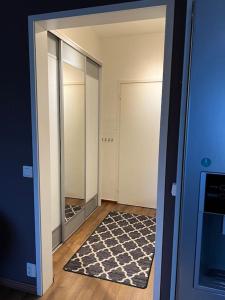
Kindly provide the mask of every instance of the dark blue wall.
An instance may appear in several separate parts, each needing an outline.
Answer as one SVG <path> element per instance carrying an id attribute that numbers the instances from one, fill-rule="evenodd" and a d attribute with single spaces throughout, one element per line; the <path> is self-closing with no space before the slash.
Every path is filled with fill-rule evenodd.
<path id="1" fill-rule="evenodd" d="M 35 262 L 34 216 L 33 187 L 32 180 L 22 178 L 22 164 L 32 165 L 32 150 L 31 127 L 29 71 L 28 34 L 27 20 L 28 15 L 94 6 L 125 2 L 130 1 L 118 1 L 106 0 L 102 1 L 92 0 L 79 1 L 59 0 L 45 0 L 33 1 L 6 1 L 0 18 L 1 38 L 1 45 L 0 50 L 1 54 L 0 91 L 0 136 L 1 140 L 0 153 L 0 235 L 0 276 L 21 282 L 35 284 L 34 280 L 27 278 L 25 266 L 26 262 Z M 180 97 L 182 66 L 182 60 L 184 25 L 184 16 L 183 9 L 187 2 L 178 0 L 183 15 L 175 33 L 177 37 L 174 47 L 173 64 L 174 64 L 171 97 L 170 112 L 174 117 L 173 126 L 169 127 L 169 135 L 172 141 L 173 149 L 169 149 L 168 158 L 176 160 L 177 150 L 177 143 L 173 143 L 178 137 Z M 176 169 L 176 161 L 175 164 L 167 166 L 166 190 L 167 190 L 166 200 L 170 201 L 169 190 L 171 183 L 175 181 Z M 164 256 L 165 262 L 164 280 L 166 284 L 170 271 L 170 255 Z M 173 231 L 171 222 L 173 215 L 173 207 L 167 207 L 167 221 L 170 226 L 165 226 L 165 230 Z M 164 233 L 164 248 L 170 251 L 172 246 L 171 239 L 166 239 L 168 234 Z M 173 151 L 173 156 L 169 156 Z"/>
<path id="2" fill-rule="evenodd" d="M 35 262 L 34 231 L 33 185 L 32 180 L 22 178 L 22 164 L 32 165 L 31 126 L 30 101 L 29 76 L 28 51 L 27 36 L 27 17 L 18 9 L 12 10 L 12 6 L 5 11 L 5 15 L 11 16 L 8 20 L 3 18 L 0 19 L 1 36 L 2 40 L 1 45 L 1 60 L 0 99 L 1 103 L 0 114 L 0 135 L 1 139 L 0 154 L 0 228 L 1 233 L 0 254 L 0 277 L 3 277 L 19 281 L 30 282 L 26 277 L 25 261 Z"/>
<path id="3" fill-rule="evenodd" d="M 179 247 L 179 264 L 177 282 L 177 299 L 188 300 L 198 300 L 202 299 L 207 300 L 217 300 L 224 299 L 224 296 L 217 292 L 208 291 L 193 287 L 196 255 L 196 243 L 200 236 L 197 232 L 198 214 L 200 194 L 200 184 L 201 172 L 218 173 L 225 173 L 225 138 L 224 134 L 225 120 L 225 0 L 198 0 L 195 4 L 194 15 L 190 74 L 186 137 L 182 205 Z M 213 248 L 216 259 L 215 263 L 218 268 L 218 262 L 220 261 L 221 268 L 225 269 L 224 262 L 225 248 L 224 236 L 222 236 L 222 225 L 221 223 L 220 234 L 218 229 L 219 225 L 218 219 L 212 219 L 206 218 L 208 240 Z M 209 158 L 211 162 L 208 166 L 202 163 L 203 158 Z M 214 230 L 214 237 L 209 230 Z"/>

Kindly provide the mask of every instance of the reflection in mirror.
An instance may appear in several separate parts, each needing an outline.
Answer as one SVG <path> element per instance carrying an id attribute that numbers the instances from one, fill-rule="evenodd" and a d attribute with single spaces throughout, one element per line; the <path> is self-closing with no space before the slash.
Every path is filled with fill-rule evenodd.
<path id="1" fill-rule="evenodd" d="M 98 116 L 99 112 L 99 66 L 91 60 L 87 58 L 86 65 L 86 202 L 93 200 L 97 201 L 98 193 L 98 148 L 99 130 L 99 126 L 98 122 L 99 118 Z"/>
<path id="2" fill-rule="evenodd" d="M 69 221 L 80 212 L 85 202 L 85 91 L 84 72 L 82 69 L 78 68 L 64 61 L 62 64 L 63 82 L 63 100 L 62 111 L 63 133 L 62 138 L 63 150 L 62 161 L 63 169 L 62 188 L 64 196 L 65 206 L 65 222 Z"/>

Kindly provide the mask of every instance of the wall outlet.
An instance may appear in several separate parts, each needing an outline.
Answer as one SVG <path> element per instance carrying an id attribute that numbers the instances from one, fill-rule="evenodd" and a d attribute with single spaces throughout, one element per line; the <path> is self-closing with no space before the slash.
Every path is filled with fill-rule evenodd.
<path id="1" fill-rule="evenodd" d="M 28 178 L 33 178 L 33 167 L 31 166 L 23 166 L 23 177 Z"/>
<path id="2" fill-rule="evenodd" d="M 31 263 L 27 263 L 26 266 L 27 272 L 27 276 L 33 278 L 37 277 L 36 276 L 36 265 Z"/>

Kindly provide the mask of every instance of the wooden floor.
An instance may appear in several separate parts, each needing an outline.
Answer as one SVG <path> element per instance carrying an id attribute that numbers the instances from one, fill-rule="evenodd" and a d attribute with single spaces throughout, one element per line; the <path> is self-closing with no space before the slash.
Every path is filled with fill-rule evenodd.
<path id="1" fill-rule="evenodd" d="M 43 297 L 37 297 L 5 288 L 0 289 L 0 300 L 33 300 L 37 299 L 42 300 L 151 300 L 153 292 L 154 262 L 152 269 L 147 289 L 140 289 L 99 279 L 63 271 L 63 266 L 79 248 L 94 230 L 97 226 L 106 216 L 110 211 L 115 210 L 151 216 L 155 216 L 155 210 L 131 206 L 103 202 L 102 206 L 96 209 L 96 210 L 90 217 L 70 239 L 54 253 L 53 257 L 54 263 L 54 282 L 52 285 Z"/>

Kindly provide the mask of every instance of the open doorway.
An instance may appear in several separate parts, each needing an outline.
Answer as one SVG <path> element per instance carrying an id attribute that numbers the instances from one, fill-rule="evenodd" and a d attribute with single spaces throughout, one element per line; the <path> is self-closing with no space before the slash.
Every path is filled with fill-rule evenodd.
<path id="1" fill-rule="evenodd" d="M 67 263 L 65 270 L 78 274 L 83 274 L 139 288 L 147 288 L 145 293 L 152 294 L 153 266 L 155 247 L 158 163 L 164 45 L 165 29 L 165 17 L 162 10 L 162 15 L 148 20 L 134 21 L 65 29 L 48 33 L 48 76 L 50 84 L 49 93 L 49 102 L 51 106 L 49 110 L 50 123 L 51 175 L 51 213 L 53 221 L 62 207 L 62 218 L 53 229 L 53 249 L 65 241 L 72 235 L 75 256 Z M 84 228 L 88 226 L 85 221 L 99 226 L 101 234 L 97 231 L 82 245 L 76 242 L 76 235 L 79 240 L 80 226 Z M 102 214 L 106 219 L 101 223 L 101 217 L 96 224 L 89 215 L 93 212 L 95 216 Z M 61 155 L 61 165 L 55 156 L 59 148 Z M 97 77 L 93 78 L 93 69 L 95 65 Z M 52 90 L 60 90 L 60 98 Z M 55 79 L 58 83 L 58 87 L 52 84 Z M 101 82 L 96 81 L 99 77 L 101 71 Z M 99 155 L 92 155 L 97 152 L 100 147 Z M 96 196 L 99 201 L 97 210 Z M 101 134 L 98 133 L 98 123 Z M 55 193 L 58 189 L 58 198 Z M 58 105 L 57 109 L 51 109 Z M 100 91 L 102 96 L 99 100 Z M 95 58 L 95 63 L 91 58 Z"/>
<path id="2" fill-rule="evenodd" d="M 36 233 L 37 237 L 42 237 L 42 248 L 45 244 L 45 249 L 39 262 L 40 271 L 39 294 L 43 293 L 52 281 L 52 260 L 50 255 L 52 247 L 52 229 L 48 221 L 52 219 L 52 205 L 46 202 L 46 198 L 51 199 L 53 204 L 51 179 L 56 178 L 51 169 L 51 132 L 50 115 L 53 111 L 44 99 L 50 99 L 49 79 L 48 54 L 48 41 L 49 31 L 59 45 L 59 58 L 58 79 L 60 88 L 53 98 L 69 99 L 71 94 L 78 94 L 85 99 L 85 116 L 83 121 L 86 136 L 84 144 L 85 154 L 85 184 L 81 184 L 86 190 L 87 178 L 91 172 L 87 172 L 88 160 L 87 156 L 88 144 L 87 134 L 88 122 L 87 88 L 80 90 L 88 81 L 87 75 L 99 80 L 98 88 L 100 108 L 91 108 L 89 114 L 90 118 L 96 117 L 99 125 L 97 157 L 89 160 L 90 165 L 96 162 L 92 169 L 97 170 L 96 193 L 92 195 L 95 202 L 86 212 L 86 205 L 79 205 L 83 214 L 82 221 L 70 231 L 67 237 L 63 236 L 62 243 L 72 234 L 66 245 L 69 245 L 78 238 L 76 229 L 80 227 L 79 232 L 84 233 L 87 227 L 92 228 L 100 225 L 109 211 L 116 210 L 124 217 L 139 219 L 139 223 L 146 223 L 148 228 L 155 226 L 155 209 L 159 209 L 157 218 L 158 238 L 158 263 L 161 264 L 161 251 L 163 208 L 161 203 L 158 208 L 156 198 L 160 199 L 164 189 L 164 181 L 165 157 L 163 151 L 159 152 L 159 139 L 161 149 L 166 145 L 166 139 L 168 112 L 168 98 L 169 70 L 164 71 L 164 82 L 163 78 L 163 60 L 165 56 L 169 61 L 168 54 L 164 56 L 165 28 L 166 6 L 156 6 L 135 10 L 123 11 L 101 14 L 101 21 L 98 14 L 86 15 L 84 19 L 75 17 L 52 19 L 36 22 L 34 34 L 36 46 L 36 57 L 32 57 L 36 63 L 36 72 L 37 84 L 34 99 L 38 109 L 33 105 L 34 147 L 38 146 L 39 156 L 34 165 L 35 171 L 39 176 L 36 187 L 39 191 L 36 209 L 41 218 L 36 220 L 40 223 L 40 231 Z M 87 189 L 84 197 L 62 194 L 62 153 L 65 154 L 65 144 L 62 140 L 65 122 L 62 127 L 62 105 L 59 99 L 58 116 L 55 115 L 55 121 L 59 123 L 57 136 L 59 153 L 57 157 L 61 157 L 58 175 L 61 211 L 60 221 L 64 222 L 67 208 L 70 208 L 75 217 L 81 213 L 75 211 L 72 202 L 87 198 Z M 69 71 L 70 67 L 75 66 L 84 72 L 85 79 L 73 79 L 67 78 L 67 82 L 63 82 L 63 72 L 74 73 Z M 152 263 L 154 255 L 154 249 L 148 255 L 151 262 L 148 266 L 134 272 L 130 277 L 135 277 L 135 272 L 148 275 L 146 280 L 147 284 L 149 280 L 149 274 L 153 273 Z M 146 298 L 153 294 L 152 283 L 145 291 L 138 289 L 137 296 L 142 300 L 145 293 Z M 73 63 L 69 59 L 63 61 L 69 65 L 64 68 L 62 55 L 65 53 L 69 55 L 73 52 Z M 64 270 L 74 272 L 74 263 L 65 265 Z M 64 245 L 56 251 L 55 256 L 64 253 L 65 249 Z M 77 56 L 81 55 L 85 65 L 82 68 Z M 155 229 L 149 233 L 142 234 L 150 237 L 155 236 Z M 160 275 L 154 282 L 156 294 Z M 69 254 L 67 253 L 60 264 L 65 264 Z M 162 83 L 163 81 L 164 97 L 161 104 Z M 161 266 L 155 262 L 158 275 Z M 151 239 L 150 244 L 153 249 L 156 242 Z M 123 278 L 115 282 L 123 281 L 127 285 L 127 280 Z M 89 92 L 90 98 L 96 98 L 93 93 Z M 84 243 L 90 233 L 90 230 L 85 235 Z M 110 288 L 108 281 L 103 288 Z M 160 126 L 161 106 L 163 114 Z M 99 44 L 92 40 L 94 35 Z M 94 277 L 102 278 L 95 272 Z M 157 195 L 157 178 L 159 178 Z M 62 197 L 65 204 L 62 208 Z M 39 201 L 43 204 L 40 210 Z M 94 210 L 98 206 L 99 213 Z M 74 255 L 71 262 L 76 261 Z M 166 44 L 171 47 L 171 41 Z M 92 67 L 99 68 L 97 72 Z M 65 226 L 60 229 L 65 232 Z M 129 264 L 122 262 L 121 266 Z M 142 283 L 142 288 L 148 286 Z M 73 116 L 72 120 L 79 120 Z M 114 293 L 114 286 L 110 291 Z M 92 131 L 93 126 L 88 125 Z M 68 113 L 73 112 L 68 108 Z M 71 220 L 76 220 L 72 215 Z M 135 290 L 130 290 L 131 295 Z M 76 252 L 76 246 L 72 252 Z M 134 68 L 135 62 L 138 67 Z M 94 137 L 91 133 L 89 138 Z M 44 274 L 46 267 L 48 271 Z M 33 46 L 31 42 L 31 52 Z M 48 77 L 46 82 L 46 73 Z"/>

